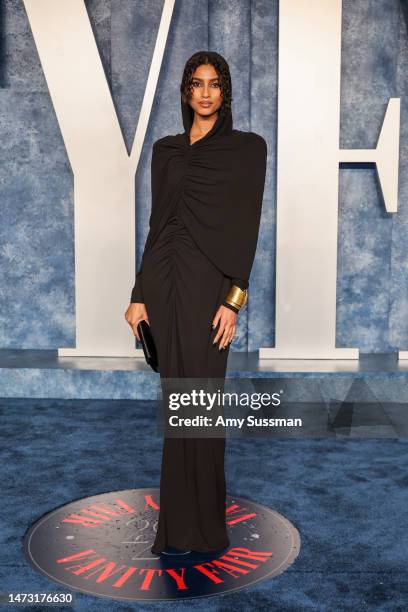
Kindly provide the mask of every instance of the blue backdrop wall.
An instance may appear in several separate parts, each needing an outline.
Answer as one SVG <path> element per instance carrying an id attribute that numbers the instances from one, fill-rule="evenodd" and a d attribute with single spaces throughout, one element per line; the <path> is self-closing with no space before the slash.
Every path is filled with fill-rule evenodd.
<path id="1" fill-rule="evenodd" d="M 1 5 L 0 112 L 1 161 L 0 170 L 1 217 L 0 236 L 0 344 L 1 348 L 29 348 L 48 349 L 75 345 L 73 176 L 22 1 L 4 0 Z M 385 212 L 374 167 L 342 165 L 339 188 L 339 228 L 336 345 L 358 347 L 363 352 L 389 352 L 408 347 L 408 265 L 407 98 L 408 50 L 404 0 L 343 0 L 341 115 L 341 148 L 375 148 L 389 96 L 401 96 L 401 126 L 399 212 L 392 216 Z M 256 257 L 250 281 L 250 302 L 239 316 L 239 328 L 234 350 L 246 351 L 274 345 L 274 301 L 275 257 L 278 0 L 177 0 L 147 134 L 137 174 L 138 267 L 147 234 L 150 209 L 150 161 L 152 141 L 167 134 L 182 131 L 179 98 L 179 86 L 184 63 L 198 49 L 213 49 L 226 56 L 232 72 L 234 128 L 259 132 L 267 140 L 269 155 L 261 229 Z M 87 0 L 86 4 L 128 151 L 134 134 L 164 0 Z"/>

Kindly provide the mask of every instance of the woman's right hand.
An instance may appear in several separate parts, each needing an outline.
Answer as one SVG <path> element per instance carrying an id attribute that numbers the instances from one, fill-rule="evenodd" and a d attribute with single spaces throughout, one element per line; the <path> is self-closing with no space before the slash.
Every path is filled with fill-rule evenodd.
<path id="1" fill-rule="evenodd" d="M 128 323 L 132 329 L 134 335 L 139 342 L 140 340 L 139 334 L 137 330 L 137 325 L 141 319 L 145 319 L 150 325 L 145 305 L 144 303 L 134 302 L 130 303 L 125 314 L 125 318 Z"/>

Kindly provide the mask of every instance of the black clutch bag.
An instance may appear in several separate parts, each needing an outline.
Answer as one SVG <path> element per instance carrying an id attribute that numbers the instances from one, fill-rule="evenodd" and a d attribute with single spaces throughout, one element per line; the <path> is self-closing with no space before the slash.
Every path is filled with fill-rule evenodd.
<path id="1" fill-rule="evenodd" d="M 138 322 L 137 328 L 147 364 L 151 366 L 151 367 L 155 372 L 159 372 L 158 366 L 158 362 L 157 351 L 156 347 L 150 327 L 146 320 L 143 319 Z"/>

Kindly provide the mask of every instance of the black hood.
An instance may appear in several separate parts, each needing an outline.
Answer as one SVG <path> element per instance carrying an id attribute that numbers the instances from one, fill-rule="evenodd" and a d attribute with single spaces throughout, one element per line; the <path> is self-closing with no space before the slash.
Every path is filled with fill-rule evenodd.
<path id="1" fill-rule="evenodd" d="M 232 132 L 233 126 L 232 114 L 231 109 L 226 107 L 222 104 L 218 112 L 217 120 L 209 132 L 197 142 L 201 142 L 205 140 L 214 139 L 219 137 L 228 135 Z M 181 98 L 181 106 L 184 131 L 187 144 L 190 144 L 190 130 L 193 122 L 194 112 L 192 108 L 189 104 L 185 104 Z"/>
<path id="2" fill-rule="evenodd" d="M 218 111 L 218 116 L 216 121 L 212 128 L 204 137 L 199 139 L 196 143 L 214 139 L 219 137 L 228 135 L 232 132 L 233 126 L 233 122 L 231 108 L 227 107 L 223 102 Z M 182 116 L 185 138 L 188 144 L 190 144 L 190 130 L 193 123 L 194 115 L 194 111 L 190 105 L 183 102 L 182 95 L 181 98 L 181 108 Z"/>

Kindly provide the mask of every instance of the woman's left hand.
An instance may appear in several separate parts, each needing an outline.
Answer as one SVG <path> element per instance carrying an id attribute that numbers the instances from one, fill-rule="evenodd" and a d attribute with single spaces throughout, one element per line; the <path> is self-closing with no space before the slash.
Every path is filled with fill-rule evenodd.
<path id="1" fill-rule="evenodd" d="M 219 328 L 213 342 L 215 344 L 220 338 L 219 346 L 219 350 L 226 348 L 228 344 L 232 341 L 235 335 L 237 320 L 237 314 L 229 308 L 221 305 L 218 310 L 213 320 L 213 329 L 215 329 L 219 322 Z"/>

